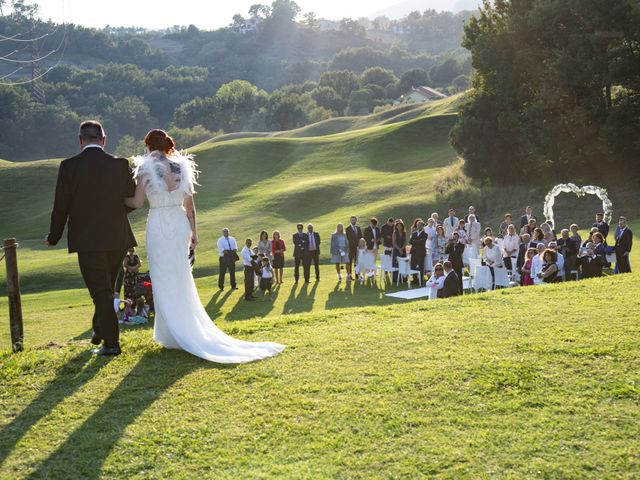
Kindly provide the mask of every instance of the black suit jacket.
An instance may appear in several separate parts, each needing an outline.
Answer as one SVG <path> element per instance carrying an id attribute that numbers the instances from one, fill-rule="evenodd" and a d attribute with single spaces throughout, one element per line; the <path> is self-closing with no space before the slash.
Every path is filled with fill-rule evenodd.
<path id="1" fill-rule="evenodd" d="M 380 232 L 382 237 L 382 245 L 386 248 L 393 248 L 392 239 L 393 235 L 394 227 L 393 225 L 386 224 L 381 227 Z"/>
<path id="2" fill-rule="evenodd" d="M 621 255 L 626 252 L 630 252 L 632 248 L 632 243 L 633 235 L 631 230 L 627 227 L 622 233 L 620 237 L 616 237 L 615 248 L 616 255 Z"/>
<path id="3" fill-rule="evenodd" d="M 294 253 L 294 257 L 305 255 L 308 250 L 309 240 L 308 234 L 303 232 L 304 233 L 297 233 L 293 234 Z"/>
<path id="4" fill-rule="evenodd" d="M 521 217 L 520 228 L 521 229 L 526 225 L 528 225 L 529 219 L 528 221 L 527 216 L 526 214 Z M 533 214 L 531 218 L 536 220 L 537 222 L 537 219 L 535 215 L 534 216 Z"/>
<path id="5" fill-rule="evenodd" d="M 375 229 L 376 237 L 375 235 L 376 241 L 378 247 L 382 241 L 380 228 L 377 227 L 373 228 L 369 226 L 364 229 L 363 237 L 365 240 L 367 245 L 367 249 L 372 250 L 374 247 L 374 238 L 373 233 Z"/>
<path id="6" fill-rule="evenodd" d="M 603 268 L 606 262 L 599 256 L 595 255 L 593 258 L 586 256 L 579 258 L 579 264 L 581 268 L 582 278 L 586 278 L 601 277 Z"/>
<path id="7" fill-rule="evenodd" d="M 124 198 L 133 196 L 136 188 L 132 171 L 126 159 L 115 157 L 96 147 L 90 147 L 74 157 L 65 160 L 60 164 L 48 240 L 53 245 L 57 244 L 62 236 L 65 225 L 68 225 L 68 252 L 94 252 L 124 250 L 137 245 L 127 217 L 128 210 L 124 203 Z"/>
<path id="8" fill-rule="evenodd" d="M 451 271 L 445 278 L 443 290 L 443 294 L 444 298 L 452 297 L 461 295 L 460 286 L 460 281 L 458 276 L 455 271 Z"/>
<path id="9" fill-rule="evenodd" d="M 608 224 L 606 222 L 602 221 L 603 222 L 596 222 L 591 226 L 598 228 L 598 230 L 603 236 L 605 241 L 605 243 L 607 238 L 610 228 Z"/>
<path id="10" fill-rule="evenodd" d="M 526 252 L 529 248 L 534 248 L 537 246 L 537 242 L 533 241 L 530 241 L 528 247 L 526 244 L 522 243 L 520 244 L 519 249 L 516 266 L 519 272 L 520 268 L 521 269 L 525 262 L 525 258 Z"/>
<path id="11" fill-rule="evenodd" d="M 426 243 L 428 236 L 426 232 L 424 230 L 412 233 L 409 242 L 411 245 L 411 250 L 412 254 L 426 255 Z"/>
<path id="12" fill-rule="evenodd" d="M 454 243 L 456 244 L 447 243 L 445 248 L 445 252 L 448 256 L 449 260 L 452 264 L 453 269 L 457 271 L 462 270 L 464 266 L 463 261 L 463 255 L 465 246 L 459 242 Z"/>
<path id="13" fill-rule="evenodd" d="M 363 238 L 362 231 L 360 227 L 356 225 L 356 229 L 355 233 L 351 223 L 345 229 L 347 237 L 350 252 L 353 252 L 357 250 L 358 243 L 361 238 Z"/>

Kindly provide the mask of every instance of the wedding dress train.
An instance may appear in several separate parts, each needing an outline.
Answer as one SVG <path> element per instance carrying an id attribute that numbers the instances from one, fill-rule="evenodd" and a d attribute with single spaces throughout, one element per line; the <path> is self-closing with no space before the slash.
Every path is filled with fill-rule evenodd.
<path id="1" fill-rule="evenodd" d="M 247 342 L 230 337 L 216 326 L 206 312 L 199 298 L 188 259 L 188 249 L 191 233 L 189 222 L 182 205 L 185 195 L 193 195 L 196 172 L 192 158 L 175 153 L 167 157 L 174 166 L 171 172 L 177 172 L 175 166 L 179 167 L 180 180 L 177 188 L 170 190 L 163 177 L 167 173 L 167 166 L 161 160 L 165 155 L 156 151 L 134 159 L 137 167 L 136 176 L 145 175 L 148 179 L 145 191 L 150 206 L 146 230 L 146 246 L 153 291 L 155 311 L 154 340 L 166 348 L 181 349 L 209 361 L 234 364 L 259 360 L 276 355 L 284 350 L 285 346 L 271 342 Z"/>

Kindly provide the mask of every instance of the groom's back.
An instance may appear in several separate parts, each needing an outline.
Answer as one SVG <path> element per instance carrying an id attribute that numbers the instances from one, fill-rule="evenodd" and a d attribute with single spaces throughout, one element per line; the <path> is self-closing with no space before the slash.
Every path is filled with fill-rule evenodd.
<path id="1" fill-rule="evenodd" d="M 123 198 L 134 195 L 135 185 L 127 160 L 105 153 L 101 148 L 86 148 L 80 155 L 62 161 L 59 181 L 63 183 L 64 194 L 68 196 L 68 243 L 70 252 L 124 250 L 136 244 L 128 220 Z"/>

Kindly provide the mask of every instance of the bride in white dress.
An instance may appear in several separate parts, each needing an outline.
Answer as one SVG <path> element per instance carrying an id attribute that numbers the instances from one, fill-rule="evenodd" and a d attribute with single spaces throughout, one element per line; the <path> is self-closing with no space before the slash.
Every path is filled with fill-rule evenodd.
<path id="1" fill-rule="evenodd" d="M 195 248 L 198 242 L 195 223 L 194 186 L 196 178 L 196 166 L 190 156 L 184 156 L 174 151 L 175 143 L 163 130 L 152 130 L 144 139 L 150 153 L 135 158 L 137 186 L 135 196 L 124 200 L 130 208 L 142 208 L 146 196 L 150 205 L 146 230 L 146 242 L 148 261 L 152 283 L 155 309 L 154 340 L 167 348 L 184 350 L 209 361 L 232 364 L 249 362 L 273 356 L 284 350 L 285 346 L 271 342 L 249 342 L 235 339 L 227 335 L 216 326 L 206 312 L 199 298 L 188 259 L 189 248 Z"/>

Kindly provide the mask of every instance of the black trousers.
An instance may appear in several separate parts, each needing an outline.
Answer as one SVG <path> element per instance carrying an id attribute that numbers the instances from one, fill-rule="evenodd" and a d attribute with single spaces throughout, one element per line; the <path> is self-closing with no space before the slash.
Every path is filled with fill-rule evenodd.
<path id="1" fill-rule="evenodd" d="M 460 289 L 460 295 L 462 295 L 464 294 L 463 283 L 463 269 L 461 268 L 455 268 L 453 269 L 458 276 L 458 278 Z"/>
<path id="2" fill-rule="evenodd" d="M 418 270 L 424 274 L 424 267 L 426 252 L 418 251 L 420 252 L 413 252 L 411 256 L 411 269 Z"/>
<path id="3" fill-rule="evenodd" d="M 319 253 L 318 249 L 313 251 L 309 251 L 306 256 L 304 269 L 305 275 L 305 280 L 309 280 L 310 274 L 311 263 L 313 262 L 314 266 L 316 279 L 320 279 L 319 262 Z"/>
<path id="4" fill-rule="evenodd" d="M 252 266 L 248 266 L 244 265 L 244 288 L 245 292 L 244 295 L 245 299 L 253 297 L 253 292 L 255 284 L 254 283 L 254 269 Z"/>
<path id="5" fill-rule="evenodd" d="M 227 261 L 225 257 L 221 256 L 219 259 L 219 276 L 218 285 L 221 290 L 224 288 L 224 281 L 227 270 L 229 272 L 230 282 L 232 288 L 236 288 L 235 267 L 235 262 Z"/>
<path id="6" fill-rule="evenodd" d="M 118 271 L 122 269 L 122 263 L 126 254 L 126 249 L 116 251 L 94 252 L 78 252 L 78 262 L 84 282 L 88 289 L 94 304 L 95 310 L 92 322 L 94 336 L 104 341 L 104 345 L 111 348 L 119 346 L 119 330 L 118 321 L 113 302 L 114 286 Z"/>
<path id="7" fill-rule="evenodd" d="M 299 281 L 299 269 L 302 264 L 303 270 L 303 274 L 305 281 L 309 281 L 309 272 L 310 266 L 308 260 L 307 261 L 308 254 L 304 253 L 296 256 L 294 256 L 294 277 L 295 281 Z"/>
<path id="8" fill-rule="evenodd" d="M 618 270 L 618 273 L 630 273 L 631 271 L 629 256 L 618 255 L 616 252 L 616 266 Z"/>

